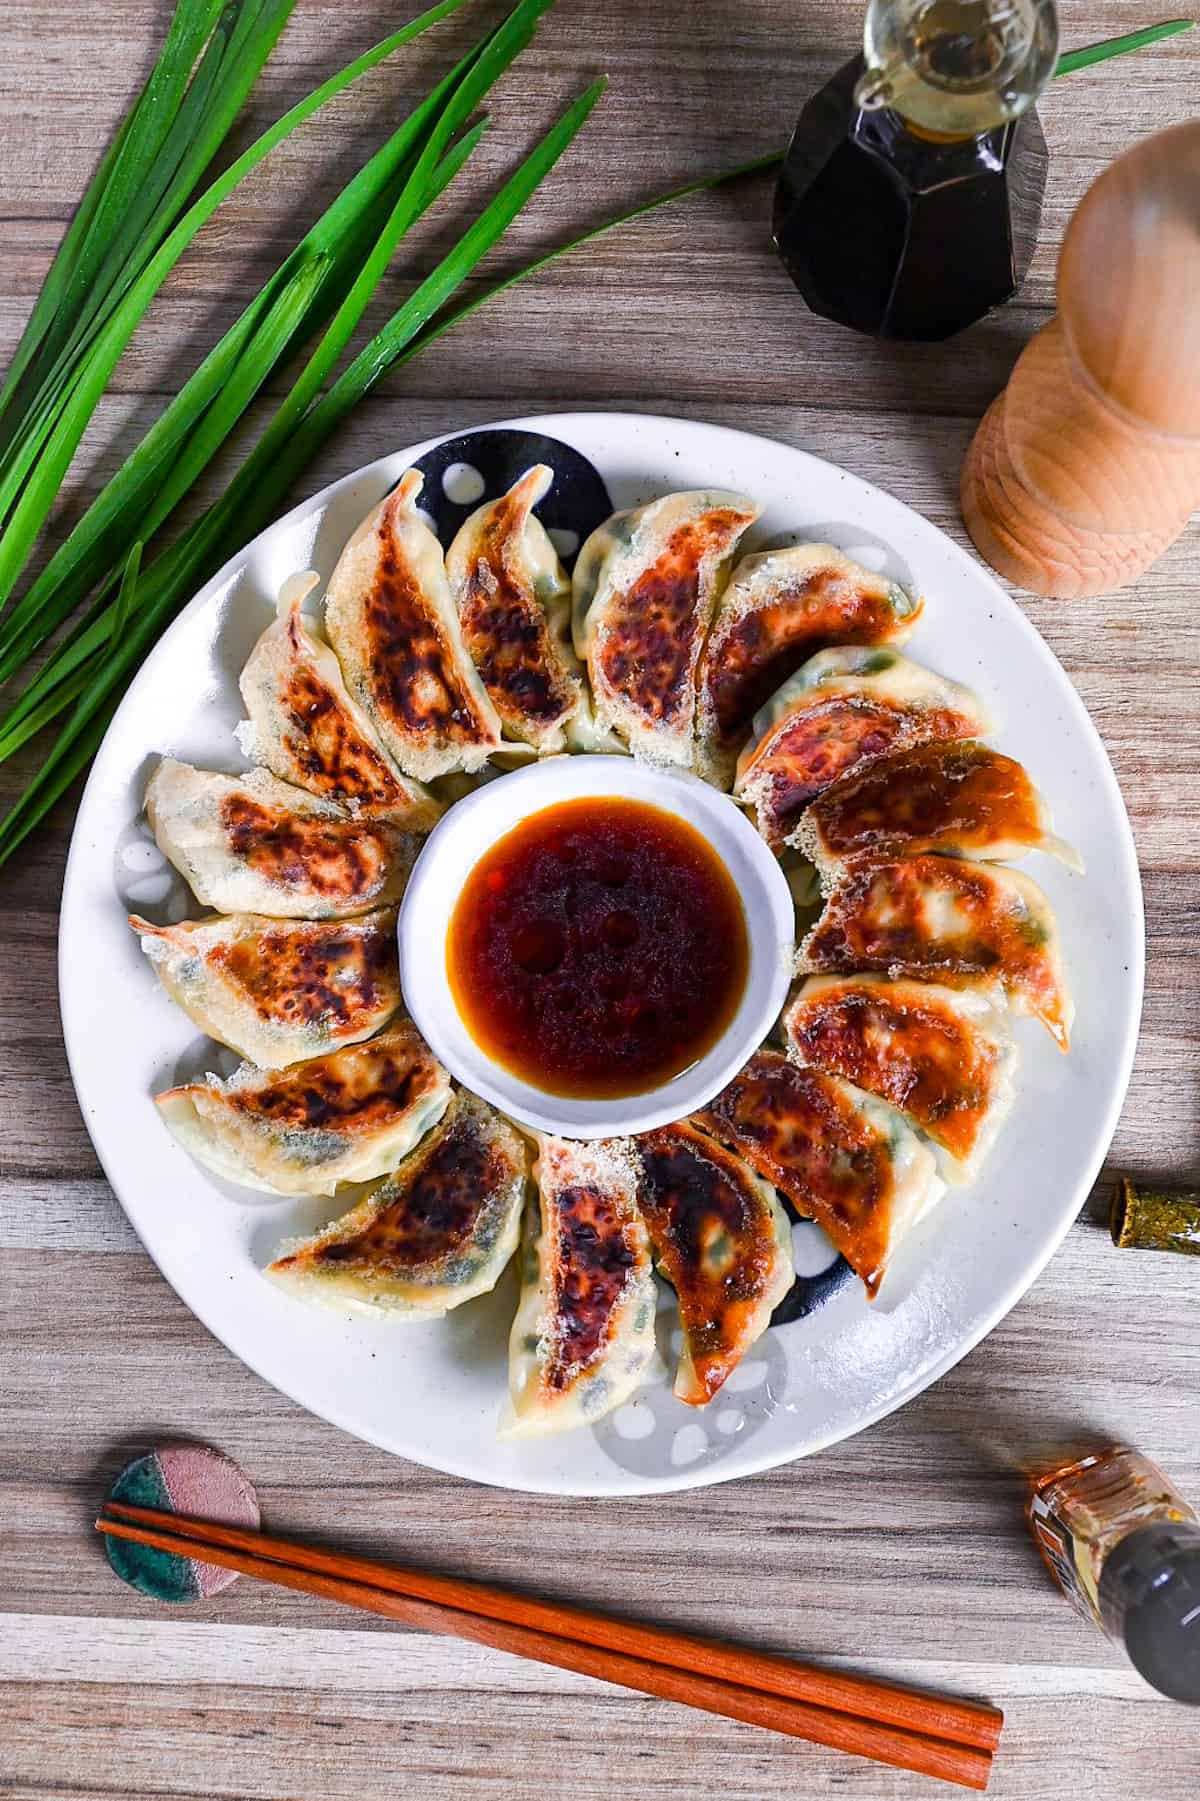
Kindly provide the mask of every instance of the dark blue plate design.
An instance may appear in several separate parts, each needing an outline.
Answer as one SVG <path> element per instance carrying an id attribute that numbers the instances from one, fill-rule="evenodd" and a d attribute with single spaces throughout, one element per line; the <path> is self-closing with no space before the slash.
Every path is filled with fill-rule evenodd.
<path id="1" fill-rule="evenodd" d="M 816 1311 L 851 1279 L 852 1270 L 844 1258 L 838 1254 L 825 1269 L 812 1276 L 797 1275 L 791 1288 L 773 1312 L 770 1322 L 771 1327 L 779 1327 L 807 1317 Z M 803 1218 L 783 1194 L 780 1199 L 790 1220 L 796 1225 Z"/>
<path id="2" fill-rule="evenodd" d="M 486 428 L 462 433 L 435 446 L 412 465 L 426 477 L 419 505 L 428 514 L 443 548 L 447 549 L 463 522 L 479 506 L 500 496 L 535 463 L 545 463 L 555 471 L 553 486 L 536 510 L 540 521 L 553 536 L 561 559 L 569 572 L 582 541 L 615 510 L 606 485 L 593 464 L 570 445 L 542 434 L 522 430 Z"/>
<path id="3" fill-rule="evenodd" d="M 827 1269 L 812 1277 L 797 1276 L 791 1289 L 772 1314 L 770 1327 L 779 1327 L 807 1317 L 814 1312 L 846 1284 L 852 1273 L 846 1260 L 839 1256 Z"/>

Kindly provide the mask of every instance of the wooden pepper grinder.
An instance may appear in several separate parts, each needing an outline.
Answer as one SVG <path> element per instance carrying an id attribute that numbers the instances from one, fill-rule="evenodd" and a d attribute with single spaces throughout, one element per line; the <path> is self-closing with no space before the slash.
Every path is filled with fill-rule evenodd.
<path id="1" fill-rule="evenodd" d="M 967 528 L 980 554 L 1012 583 L 1046 597 L 1079 598 L 1116 590 L 1135 580 L 1182 531 L 1200 500 L 1200 121 L 1157 133 L 1120 158 L 1089 189 L 1068 227 L 1057 269 L 1058 314 L 1022 352 L 1006 390 L 988 408 L 969 450 L 962 473 L 961 506 Z"/>

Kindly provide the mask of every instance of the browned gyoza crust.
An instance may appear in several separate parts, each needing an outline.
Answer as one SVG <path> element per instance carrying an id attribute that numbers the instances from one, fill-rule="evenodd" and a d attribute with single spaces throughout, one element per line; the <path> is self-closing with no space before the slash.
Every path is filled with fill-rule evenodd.
<path id="1" fill-rule="evenodd" d="M 374 672 L 374 701 L 381 714 L 416 739 L 433 738 L 444 742 L 474 744 L 479 736 L 479 722 L 472 695 L 457 668 L 440 624 L 431 612 L 407 562 L 398 555 L 390 509 L 385 509 L 380 525 L 380 552 L 375 581 L 363 604 L 366 656 Z"/>
<path id="2" fill-rule="evenodd" d="M 404 473 L 395 491 L 361 523 L 344 548 L 326 590 L 325 627 L 350 693 L 366 714 L 383 747 L 402 771 L 418 779 L 430 779 L 455 769 L 478 769 L 500 741 L 500 722 L 467 653 L 449 587 L 441 547 L 421 515 L 418 503 L 424 477 L 412 468 Z"/>
<path id="3" fill-rule="evenodd" d="M 1063 1051 L 1068 1048 L 1072 1009 L 1058 962 L 1052 912 L 1041 890 L 1021 873 L 945 856 L 921 855 L 899 860 L 862 859 L 846 864 L 815 926 L 801 945 L 799 967 L 816 972 L 876 971 L 967 985 L 993 983 L 1003 988 L 1012 1003 L 1040 1017 Z M 927 908 L 937 902 L 939 921 L 933 925 Z M 953 909 L 949 924 L 942 918 Z"/>
<path id="4" fill-rule="evenodd" d="M 803 1066 L 837 1075 L 891 1103 L 958 1158 L 970 1157 L 994 1099 L 1006 1048 L 976 1020 L 957 1013 L 946 990 L 930 984 L 849 977 L 830 988 L 819 978 L 801 988 L 782 1018 L 790 1056 Z"/>
<path id="5" fill-rule="evenodd" d="M 505 726 L 519 737 L 544 735 L 576 709 L 580 696 L 579 683 L 566 666 L 563 650 L 554 640 L 545 608 L 530 588 L 520 565 L 520 540 L 529 523 L 531 498 L 542 495 L 549 472 L 537 466 L 485 510 L 485 518 L 473 533 L 469 552 L 460 554 L 465 570 L 458 576 L 459 546 L 457 539 L 448 559 L 456 582 L 459 617 L 467 650 Z"/>
<path id="6" fill-rule="evenodd" d="M 785 1194 L 799 1212 L 816 1220 L 873 1294 L 881 1278 L 890 1245 L 894 1179 L 886 1143 L 837 1086 L 815 1071 L 798 1068 L 779 1052 L 761 1050 L 697 1118 L 699 1124 L 739 1152 L 767 1180 Z"/>
<path id="7" fill-rule="evenodd" d="M 259 638 L 238 679 L 248 716 L 248 727 L 238 730 L 245 749 L 278 778 L 322 799 L 395 814 L 410 830 L 429 830 L 441 811 L 431 795 L 402 774 L 388 757 L 365 711 L 349 692 L 333 649 L 311 630 L 302 613 L 305 599 L 319 583 L 319 576 L 311 571 L 288 578 L 280 593 L 276 617 Z"/>
<path id="8" fill-rule="evenodd" d="M 470 1108 L 458 1103 L 404 1162 L 399 1171 L 370 1195 L 368 1207 L 355 1209 L 344 1229 L 337 1227 L 276 1261 L 271 1274 L 329 1269 L 375 1277 L 431 1279 L 444 1272 L 464 1247 L 478 1243 L 482 1217 L 524 1168 L 514 1153 L 515 1137 L 479 1105 Z"/>
<path id="9" fill-rule="evenodd" d="M 914 601 L 904 616 L 897 616 L 894 587 L 838 556 L 783 577 L 777 587 L 741 610 L 728 610 L 728 597 L 704 649 L 699 679 L 705 698 L 704 712 L 722 750 L 736 750 L 747 736 L 755 713 L 811 655 L 831 645 L 885 644 L 911 628 L 921 608 Z M 766 559 L 759 555 L 736 566 L 731 579 L 731 595 L 736 588 L 740 569 Z M 786 553 L 779 559 L 786 570 Z"/>
<path id="10" fill-rule="evenodd" d="M 232 1111 L 284 1128 L 332 1130 L 348 1140 L 359 1134 L 371 1134 L 411 1109 L 445 1079 L 442 1070 L 409 1020 L 398 1020 L 371 1040 L 297 1065 L 274 1076 L 240 1087 L 226 1087 L 225 1100 Z"/>
<path id="11" fill-rule="evenodd" d="M 500 1425 L 504 1437 L 558 1431 L 596 1422 L 619 1406 L 639 1385 L 654 1359 L 656 1296 L 648 1234 L 638 1206 L 639 1167 L 630 1140 L 575 1141 L 540 1135 L 534 1173 L 538 1194 L 527 1210 L 520 1298 L 509 1338 L 509 1401 Z"/>
<path id="12" fill-rule="evenodd" d="M 361 897 L 365 904 L 378 895 L 393 855 L 394 834 L 380 821 L 368 821 L 348 815 L 344 819 L 299 813 L 291 814 L 264 804 L 247 793 L 234 791 L 225 797 L 219 808 L 219 822 L 231 851 L 247 868 L 283 889 L 300 885 L 319 897 L 350 906 Z"/>
<path id="13" fill-rule="evenodd" d="M 923 707 L 919 709 L 858 695 L 834 694 L 821 698 L 818 693 L 811 704 L 786 717 L 755 752 L 750 766 L 757 788 L 759 827 L 774 847 L 784 843 L 795 832 L 805 808 L 828 787 L 865 763 L 926 740 L 966 738 L 977 729 L 976 722 L 949 708 Z"/>
<path id="14" fill-rule="evenodd" d="M 352 798 L 369 805 L 392 806 L 401 798 L 398 786 L 381 755 L 362 735 L 335 696 L 308 664 L 297 661 L 280 690 L 279 703 L 291 726 L 284 743 L 308 791 L 333 799 Z M 299 632 L 298 621 L 292 618 L 286 628 L 294 642 Z"/>
<path id="15" fill-rule="evenodd" d="M 553 1305 L 541 1380 L 546 1389 L 559 1392 L 570 1388 L 582 1372 L 603 1356 L 612 1337 L 617 1307 L 624 1297 L 637 1259 L 629 1217 L 602 1187 L 585 1182 L 561 1187 L 542 1197 L 543 1229 L 551 1238 Z"/>
<path id="16" fill-rule="evenodd" d="M 343 922 L 264 923 L 259 935 L 212 948 L 209 959 L 239 985 L 262 1020 L 299 1027 L 318 1021 L 351 1027 L 356 1020 L 399 1005 L 400 995 L 394 911 Z"/>
<path id="17" fill-rule="evenodd" d="M 701 586 L 707 570 L 725 554 L 752 521 L 753 515 L 722 505 L 678 524 L 650 563 L 625 588 L 607 598 L 590 662 L 594 680 L 621 711 L 627 710 L 646 729 L 691 736 L 695 702 L 694 675 L 710 608 L 702 602 Z"/>
<path id="18" fill-rule="evenodd" d="M 964 853 L 984 853 L 994 844 L 1035 845 L 1042 836 L 1043 828 L 1037 794 L 1022 765 L 980 743 L 930 743 L 874 763 L 828 789 L 814 801 L 805 828 L 815 833 L 814 846 L 828 858 L 844 859 L 863 854 L 890 856 L 944 847 Z"/>
<path id="19" fill-rule="evenodd" d="M 728 555 L 759 513 L 754 501 L 742 501 L 741 495 L 696 492 L 671 495 L 624 516 L 602 565 L 595 595 L 587 604 L 585 625 L 577 624 L 577 650 L 586 655 L 599 718 L 619 731 L 634 751 L 688 767 L 694 763 L 695 671 Z M 607 528 L 600 528 L 581 550 L 576 575 L 589 566 L 589 550 Z"/>
<path id="20" fill-rule="evenodd" d="M 685 1121 L 641 1136 L 637 1141 L 643 1170 L 640 1203 L 660 1266 L 676 1292 L 693 1372 L 692 1384 L 686 1392 L 677 1385 L 676 1394 L 693 1404 L 702 1404 L 715 1394 L 765 1324 L 777 1299 L 781 1254 L 772 1214 L 756 1181 L 739 1158 Z"/>
<path id="21" fill-rule="evenodd" d="M 279 919 L 247 912 L 159 927 L 133 914 L 129 920 L 165 989 L 202 1031 L 262 1067 L 278 1068 L 365 1038 L 380 1028 L 401 1003 L 394 908 L 342 920 L 318 921 Z"/>

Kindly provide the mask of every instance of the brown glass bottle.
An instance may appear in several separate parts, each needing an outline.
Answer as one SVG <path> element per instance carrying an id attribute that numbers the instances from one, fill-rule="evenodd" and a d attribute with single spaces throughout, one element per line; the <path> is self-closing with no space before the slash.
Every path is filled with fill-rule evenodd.
<path id="1" fill-rule="evenodd" d="M 1200 1705 L 1200 1528 L 1195 1513 L 1157 1466 L 1137 1451 L 1118 1444 L 1034 1477 L 1028 1508 L 1030 1528 L 1053 1578 L 1077 1609 L 1123 1646 L 1144 1679 L 1171 1699 Z"/>

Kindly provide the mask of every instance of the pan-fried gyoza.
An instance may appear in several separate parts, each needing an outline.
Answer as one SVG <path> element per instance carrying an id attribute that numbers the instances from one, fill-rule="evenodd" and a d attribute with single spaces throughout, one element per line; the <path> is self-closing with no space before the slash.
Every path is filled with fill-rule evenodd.
<path id="1" fill-rule="evenodd" d="M 874 1296 L 894 1251 L 912 1227 L 945 1192 L 932 1154 L 893 1110 L 839 1078 L 800 1068 L 780 1053 L 762 1049 L 696 1119 L 702 1127 L 733 1148 L 805 1216 L 815 1220 Z"/>
<path id="2" fill-rule="evenodd" d="M 886 648 L 836 648 L 816 654 L 788 679 L 754 719 L 753 734 L 737 763 L 735 798 L 754 809 L 759 829 L 774 847 L 795 843 L 805 808 L 828 787 L 874 759 L 932 740 L 974 738 L 991 730 L 987 713 L 974 693 Z"/>
<path id="3" fill-rule="evenodd" d="M 581 549 L 574 573 L 573 623 L 575 648 L 588 670 L 598 723 L 615 731 L 635 753 L 664 764 L 691 768 L 695 761 L 696 670 L 703 642 L 734 548 L 759 513 L 755 503 L 738 493 L 704 490 L 673 494 L 611 519 L 595 531 Z"/>
<path id="4" fill-rule="evenodd" d="M 394 1168 L 445 1110 L 450 1098 L 450 1078 L 409 1021 L 401 1018 L 372 1039 L 272 1073 L 244 1066 L 225 1081 L 215 1078 L 174 1088 L 155 1097 L 161 1118 L 181 1144 L 206 1167 L 231 1182 L 277 1194 L 331 1195 L 340 1183 L 368 1181 Z"/>
<path id="5" fill-rule="evenodd" d="M 369 1038 L 400 1006 L 395 909 L 383 909 L 343 921 L 294 921 L 253 914 L 226 915 L 159 927 L 133 914 L 129 921 L 165 990 L 202 1031 L 262 1068 L 278 1068 Z"/>
<path id="6" fill-rule="evenodd" d="M 282 779 L 325 799 L 393 813 L 408 831 L 428 831 L 442 810 L 426 790 L 402 774 L 385 751 L 364 711 L 348 693 L 334 652 L 316 636 L 303 617 L 303 602 L 320 577 L 310 571 L 285 582 L 280 594 L 277 619 L 263 632 L 241 673 L 239 685 L 249 720 L 238 732 L 247 753 Z"/>
<path id="7" fill-rule="evenodd" d="M 146 812 L 159 848 L 184 877 L 198 900 L 224 913 L 254 912 L 278 917 L 323 919 L 351 917 L 400 898 L 420 842 L 387 815 L 363 816 L 295 788 L 262 769 L 235 777 L 201 770 L 164 757 L 150 780 L 145 797 Z"/>
<path id="8" fill-rule="evenodd" d="M 790 1223 L 774 1191 L 744 1161 L 686 1121 L 642 1135 L 638 1142 L 642 1166 L 640 1201 L 660 1269 L 676 1292 L 684 1341 L 673 1392 L 693 1407 L 708 1403 L 767 1326 L 774 1309 L 790 1290 L 794 1275 Z"/>
<path id="9" fill-rule="evenodd" d="M 478 770 L 501 742 L 501 722 L 466 649 L 437 539 L 420 516 L 418 506 L 423 477 L 411 469 L 351 536 L 330 578 L 326 598 L 325 628 L 349 689 L 398 768 L 422 782 L 455 770 Z"/>
<path id="10" fill-rule="evenodd" d="M 632 1144 L 626 1139 L 583 1144 L 543 1135 L 539 1140 L 535 1194 L 530 1200 L 524 1241 L 521 1296 L 510 1337 L 509 1372 L 510 1398 L 500 1426 L 505 1437 L 543 1433 L 594 1422 L 621 1404 L 642 1381 L 653 1357 L 656 1298 L 646 1229 L 637 1204 L 638 1170 Z"/>
<path id="11" fill-rule="evenodd" d="M 1003 994 L 1013 1010 L 1039 1017 L 1063 1052 L 1068 1049 L 1074 1010 L 1064 975 L 1057 922 L 1045 893 L 1027 875 L 1003 867 L 947 857 L 925 855 L 899 860 L 861 860 L 845 866 L 817 921 L 799 947 L 797 971 L 817 973 L 881 972 Z"/>
<path id="12" fill-rule="evenodd" d="M 735 566 L 720 601 L 699 665 L 697 725 L 701 772 L 722 787 L 730 786 L 736 762 L 756 715 L 789 676 L 818 651 L 833 646 L 895 644 L 910 634 L 920 616 L 924 602 L 909 590 L 865 568 L 828 544 L 803 543 L 792 547 L 746 555 Z"/>
<path id="13" fill-rule="evenodd" d="M 517 1246 L 528 1159 L 523 1139 L 485 1103 L 459 1092 L 439 1122 L 393 1171 L 348 1213 L 308 1238 L 286 1244 L 267 1274 L 301 1298 L 380 1317 L 432 1319 L 494 1288 Z"/>

